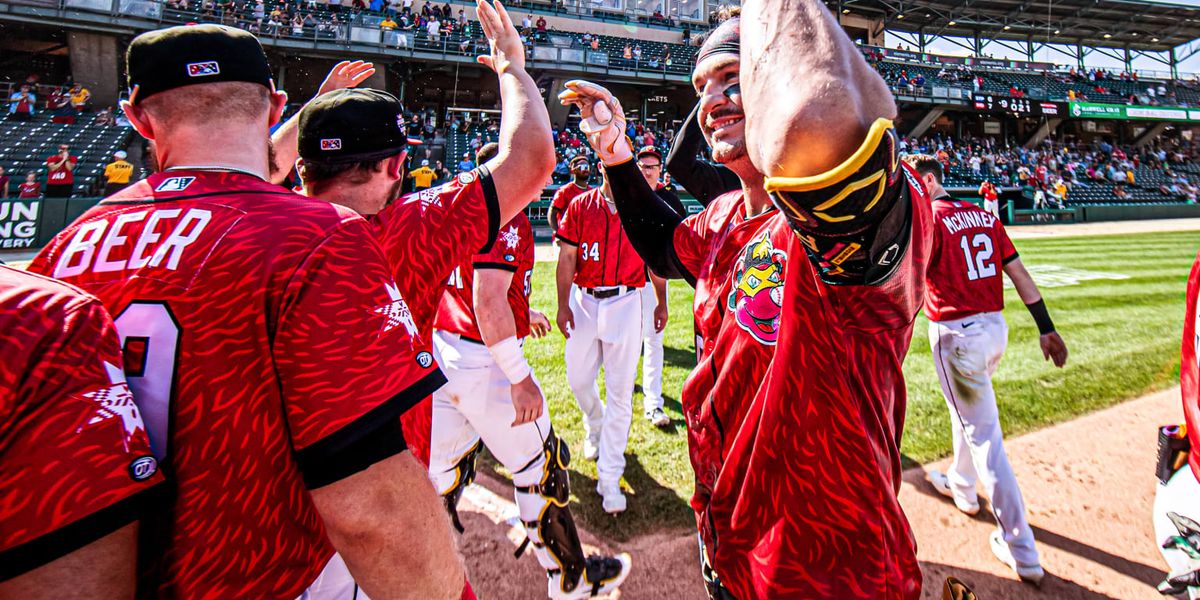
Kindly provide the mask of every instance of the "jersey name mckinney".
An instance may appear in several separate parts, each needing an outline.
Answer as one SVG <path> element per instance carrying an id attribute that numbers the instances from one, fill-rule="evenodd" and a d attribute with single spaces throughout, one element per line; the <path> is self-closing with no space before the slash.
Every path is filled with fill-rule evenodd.
<path id="1" fill-rule="evenodd" d="M 941 220 L 951 235 L 966 228 L 992 228 L 996 220 L 995 216 L 989 213 L 970 211 L 968 212 L 961 212 L 944 216 Z"/>

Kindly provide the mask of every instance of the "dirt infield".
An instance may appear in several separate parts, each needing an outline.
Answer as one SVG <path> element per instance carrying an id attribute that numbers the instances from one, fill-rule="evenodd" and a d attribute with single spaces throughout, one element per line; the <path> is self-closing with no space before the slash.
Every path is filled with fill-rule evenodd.
<path id="1" fill-rule="evenodd" d="M 936 598 L 943 578 L 952 573 L 972 586 L 982 600 L 1036 598 L 1060 599 L 1161 598 L 1152 588 L 1165 574 L 1152 532 L 1150 513 L 1154 492 L 1155 426 L 1181 420 L 1178 387 L 1007 441 L 1006 446 L 1027 503 L 1043 563 L 1049 575 L 1040 590 L 1022 583 L 990 554 L 986 537 L 995 524 L 987 510 L 974 518 L 963 515 L 925 483 L 923 469 L 906 471 L 900 498 L 915 532 L 924 574 L 925 598 Z M 545 595 L 545 580 L 532 555 L 515 561 L 511 554 L 523 536 L 508 518 L 516 515 L 509 486 L 489 477 L 465 496 L 460 508 L 467 531 L 461 542 L 472 580 L 482 598 L 536 598 Z M 646 535 L 614 548 L 582 531 L 585 547 L 629 552 L 635 559 L 634 569 L 619 595 L 611 597 L 681 600 L 705 597 L 699 581 L 694 535 L 688 531 Z M 945 468 L 945 459 L 924 468 Z M 576 494 L 594 493 L 575 489 Z"/>

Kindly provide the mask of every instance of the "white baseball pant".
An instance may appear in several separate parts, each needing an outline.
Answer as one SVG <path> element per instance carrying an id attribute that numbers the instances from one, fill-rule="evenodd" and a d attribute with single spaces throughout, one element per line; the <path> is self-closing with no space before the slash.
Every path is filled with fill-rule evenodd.
<path id="1" fill-rule="evenodd" d="M 296 600 L 369 600 L 368 596 L 357 585 L 340 554 L 335 552 L 326 564 L 323 570 L 313 582 Z"/>
<path id="2" fill-rule="evenodd" d="M 654 326 L 654 311 L 657 305 L 657 298 L 652 284 L 648 283 L 640 291 L 641 297 L 643 321 L 643 349 L 642 372 L 643 406 L 646 413 L 663 408 L 664 403 L 662 395 L 662 381 L 664 350 L 664 332 L 656 332 Z"/>
<path id="3" fill-rule="evenodd" d="M 998 200 L 984 200 L 984 210 L 992 214 L 997 217 L 1000 217 L 999 202 Z"/>
<path id="4" fill-rule="evenodd" d="M 568 382 L 583 413 L 586 435 L 599 449 L 597 468 L 600 485 L 614 485 L 619 482 L 625 467 L 624 452 L 628 443 L 629 430 L 632 420 L 632 397 L 642 340 L 642 302 L 640 293 L 633 291 L 600 301 L 576 286 L 568 302 L 574 316 L 574 327 L 565 343 L 564 355 Z M 597 379 L 602 365 L 605 372 L 606 402 L 601 404 Z"/>
<path id="5" fill-rule="evenodd" d="M 1200 560 L 1190 558 L 1184 551 L 1177 548 L 1166 549 L 1161 547 L 1166 540 L 1181 533 L 1168 517 L 1166 513 L 1171 512 L 1200 523 L 1200 484 L 1189 466 L 1184 465 L 1164 484 L 1158 483 L 1153 508 L 1154 539 L 1170 569 L 1170 574 L 1175 575 L 1200 569 Z M 1200 600 L 1200 587 L 1188 587 L 1188 597 L 1192 600 Z M 1193 447 L 1192 452 L 1200 451 Z"/>
<path id="6" fill-rule="evenodd" d="M 976 480 L 982 483 L 1000 528 L 1014 558 L 1020 565 L 1038 565 L 1039 559 L 1032 531 L 1028 523 L 1022 495 L 1004 449 L 996 399 L 991 380 L 1007 345 L 1008 328 L 1001 312 L 988 312 L 956 320 L 930 323 L 929 335 L 935 367 L 951 415 L 954 457 L 947 474 L 950 485 L 955 494 L 970 501 L 977 501 Z"/>

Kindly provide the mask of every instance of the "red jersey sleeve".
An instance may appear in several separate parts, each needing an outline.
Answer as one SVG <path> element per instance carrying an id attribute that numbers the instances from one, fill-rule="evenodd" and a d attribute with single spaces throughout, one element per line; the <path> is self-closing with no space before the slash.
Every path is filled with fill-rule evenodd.
<path id="1" fill-rule="evenodd" d="M 1007 233 L 1005 228 L 998 218 L 995 221 L 995 238 L 999 248 L 999 253 L 1002 266 L 1020 257 Z"/>
<path id="2" fill-rule="evenodd" d="M 472 259 L 472 266 L 477 269 L 498 269 L 516 273 L 520 265 L 522 257 L 522 250 L 525 246 L 525 229 L 517 223 L 524 215 L 519 215 L 501 227 L 495 241 L 487 252 L 476 254 Z"/>
<path id="3" fill-rule="evenodd" d="M 572 246 L 578 246 L 580 237 L 580 224 L 578 216 L 580 209 L 576 208 L 579 204 L 575 202 L 571 202 L 567 207 L 562 217 L 557 231 L 555 237 L 562 242 Z"/>
<path id="4" fill-rule="evenodd" d="M 568 195 L 566 192 L 567 186 L 573 184 L 565 184 L 557 189 L 552 200 L 552 207 L 560 211 L 565 211 L 569 203 Z"/>
<path id="5" fill-rule="evenodd" d="M 415 323 L 365 222 L 357 218 L 347 221 L 312 252 L 293 276 L 285 293 L 273 353 L 291 436 L 306 482 L 311 487 L 333 482 L 314 474 L 313 466 L 329 459 L 331 454 L 350 445 L 385 424 L 394 423 L 398 416 L 445 382 L 428 353 L 414 353 Z"/>
<path id="6" fill-rule="evenodd" d="M 407 295 L 422 331 L 427 333 L 445 282 L 455 267 L 465 262 L 476 253 L 490 251 L 499 227 L 499 204 L 491 174 L 485 166 L 462 174 L 445 184 L 409 195 L 388 207 L 376 217 L 376 225 L 387 260 L 393 271 L 400 289 Z"/>
<path id="7" fill-rule="evenodd" d="M 138 519 L 163 481 L 139 412 L 123 376 L 119 341 L 111 319 L 98 301 L 85 296 L 50 292 L 31 296 L 18 308 L 26 313 L 12 318 L 0 314 L 5 332 L 0 348 L 5 360 L 0 369 L 0 477 L 0 581 L 15 577 L 74 551 Z M 0 312 L 7 312 L 6 292 L 11 293 L 0 276 Z"/>
<path id="8" fill-rule="evenodd" d="M 674 250 L 680 264 L 690 273 L 694 276 L 700 273 L 706 256 L 710 248 L 710 241 L 708 223 L 710 212 L 706 210 L 686 217 L 676 228 L 674 232 Z"/>

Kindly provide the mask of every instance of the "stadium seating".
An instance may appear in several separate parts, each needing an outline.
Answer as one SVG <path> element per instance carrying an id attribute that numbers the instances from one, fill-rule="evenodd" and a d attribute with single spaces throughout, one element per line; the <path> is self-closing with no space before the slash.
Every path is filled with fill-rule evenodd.
<path id="1" fill-rule="evenodd" d="M 46 169 L 45 160 L 56 152 L 59 144 L 69 144 L 71 153 L 80 158 L 75 170 L 75 187 L 72 196 L 88 196 L 108 163 L 112 162 L 112 154 L 128 145 L 133 133 L 133 128 L 94 124 L 95 114 L 82 113 L 75 124 L 53 124 L 48 116 L 40 115 L 29 121 L 0 121 L 0 162 L 10 179 L 10 197 L 15 197 L 18 185 L 24 181 L 27 172 L 37 172 L 39 181 L 45 184 Z"/>

